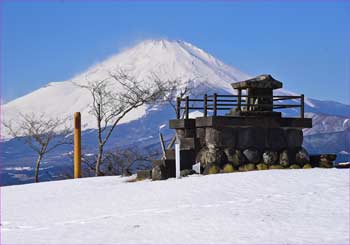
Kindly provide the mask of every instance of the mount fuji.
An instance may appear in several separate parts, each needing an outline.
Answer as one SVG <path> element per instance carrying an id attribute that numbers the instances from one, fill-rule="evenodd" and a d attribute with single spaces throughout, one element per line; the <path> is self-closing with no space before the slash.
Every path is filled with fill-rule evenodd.
<path id="1" fill-rule="evenodd" d="M 167 40 L 147 40 L 135 46 L 109 58 L 66 81 L 48 83 L 47 85 L 24 96 L 2 105 L 3 118 L 7 121 L 15 120 L 19 113 L 43 113 L 48 116 L 53 117 L 72 118 L 73 112 L 81 111 L 83 133 L 82 138 L 84 151 L 94 153 L 96 146 L 96 122 L 94 117 L 89 114 L 89 106 L 92 100 L 89 91 L 83 89 L 75 84 L 83 85 L 91 81 L 101 80 L 107 77 L 110 71 L 122 70 L 138 80 L 146 82 L 156 76 L 162 81 L 178 80 L 182 85 L 191 87 L 199 94 L 203 92 L 233 93 L 231 83 L 247 79 L 252 76 L 224 63 L 201 49 L 187 42 Z M 313 129 L 305 130 L 305 146 L 327 153 L 327 148 L 323 147 L 325 134 L 334 136 L 333 139 L 337 145 L 337 152 L 347 156 L 349 151 L 346 139 L 350 126 L 350 105 L 343 104 L 336 102 L 305 98 L 305 109 L 309 116 L 315 118 Z M 137 144 L 149 147 L 158 147 L 158 133 L 160 126 L 166 124 L 169 119 L 175 117 L 174 113 L 169 105 L 155 106 L 144 105 L 129 113 L 122 121 L 113 134 L 108 146 L 111 148 Z M 12 184 L 30 182 L 33 170 L 34 155 L 28 150 L 21 140 L 12 139 L 2 127 L 1 157 L 2 167 L 2 184 Z M 41 168 L 48 171 L 42 171 L 41 179 L 60 179 L 59 171 L 71 165 L 71 160 L 67 158 L 67 152 L 72 151 L 71 146 L 58 148 L 55 152 L 47 156 Z M 161 129 L 167 140 L 174 134 L 168 129 Z M 276 92 L 282 94 L 295 94 L 285 90 L 281 89 Z M 292 115 L 297 112 L 288 109 L 287 115 Z M 312 136 L 312 140 L 308 140 L 308 135 Z M 322 141 L 323 146 L 317 144 Z"/>
<path id="2" fill-rule="evenodd" d="M 226 65 L 200 49 L 188 43 L 182 41 L 150 40 L 141 43 L 136 46 L 110 58 L 103 62 L 92 67 L 68 81 L 58 82 L 52 82 L 37 90 L 20 98 L 14 100 L 4 105 L 3 110 L 5 118 L 9 119 L 16 118 L 19 112 L 33 113 L 42 112 L 48 116 L 52 116 L 71 117 L 76 110 L 82 113 L 83 129 L 96 128 L 95 118 L 89 114 L 89 106 L 92 100 L 90 93 L 74 84 L 82 85 L 92 81 L 104 80 L 108 76 L 110 71 L 122 70 L 139 81 L 145 81 L 151 79 L 154 73 L 161 81 L 177 80 L 183 83 L 187 81 L 192 82 L 191 87 L 196 87 L 204 86 L 213 90 L 223 90 L 228 92 L 232 91 L 230 83 L 246 79 L 250 77 L 239 70 Z M 146 115 L 147 105 L 128 114 L 121 123 L 126 123 L 140 118 Z"/>

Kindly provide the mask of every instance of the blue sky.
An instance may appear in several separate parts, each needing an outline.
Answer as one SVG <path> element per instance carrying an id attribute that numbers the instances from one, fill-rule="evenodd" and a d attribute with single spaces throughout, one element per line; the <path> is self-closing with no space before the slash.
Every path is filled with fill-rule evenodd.
<path id="1" fill-rule="evenodd" d="M 144 39 L 155 38 L 181 39 L 194 44 L 225 62 L 251 75 L 269 73 L 283 82 L 286 89 L 314 98 L 350 103 L 350 2 L 344 1 L 223 1 L 219 2 L 209 1 L 186 2 L 182 1 L 165 2 L 157 1 L 153 2 L 103 1 L 18 1 L 2 0 L 1 5 L 1 89 L 3 101 L 8 101 L 39 88 L 49 82 L 65 80 L 113 54 Z"/>

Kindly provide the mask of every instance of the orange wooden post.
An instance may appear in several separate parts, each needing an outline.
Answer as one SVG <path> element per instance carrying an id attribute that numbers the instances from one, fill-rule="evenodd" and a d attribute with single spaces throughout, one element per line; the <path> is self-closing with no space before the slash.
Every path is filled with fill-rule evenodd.
<path id="1" fill-rule="evenodd" d="M 80 112 L 75 112 L 74 115 L 74 178 L 80 178 L 81 176 L 81 116 Z"/>

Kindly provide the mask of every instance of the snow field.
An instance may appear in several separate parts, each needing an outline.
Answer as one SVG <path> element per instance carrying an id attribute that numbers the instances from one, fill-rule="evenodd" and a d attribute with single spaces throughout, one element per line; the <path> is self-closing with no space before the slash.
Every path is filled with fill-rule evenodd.
<path id="1" fill-rule="evenodd" d="M 208 176 L 195 176 L 179 179 L 171 179 L 164 181 L 153 181 L 126 182 L 130 178 L 112 177 L 90 178 L 5 187 L 1 188 L 1 228 L 1 243 L 12 244 L 127 244 L 178 244 L 189 243 L 193 244 L 272 243 L 286 244 L 311 243 L 326 244 L 335 243 L 349 244 L 349 170 L 331 169 L 309 169 L 307 170 L 274 170 L 212 175 Z"/>

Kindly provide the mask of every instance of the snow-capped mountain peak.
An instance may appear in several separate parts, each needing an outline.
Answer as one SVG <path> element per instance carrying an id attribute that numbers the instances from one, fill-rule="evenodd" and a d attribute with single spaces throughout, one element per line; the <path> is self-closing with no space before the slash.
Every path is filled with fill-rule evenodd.
<path id="1" fill-rule="evenodd" d="M 176 80 L 183 82 L 191 81 L 192 87 L 205 86 L 212 89 L 219 89 L 227 91 L 232 91 L 230 83 L 242 80 L 249 78 L 249 76 L 239 70 L 227 65 L 201 49 L 189 43 L 179 40 L 173 41 L 171 40 L 162 39 L 158 40 L 146 40 L 118 54 L 114 55 L 67 81 L 57 82 L 51 82 L 45 86 L 24 96 L 11 101 L 3 106 L 3 113 L 5 120 L 15 119 L 19 113 L 35 113 L 40 112 L 52 117 L 71 117 L 75 111 L 81 111 L 83 121 L 82 125 L 85 129 L 90 128 L 95 128 L 95 118 L 89 114 L 89 105 L 91 101 L 91 96 L 87 91 L 73 84 L 85 84 L 89 81 L 97 81 L 106 78 L 110 72 L 121 70 L 127 73 L 140 81 L 146 81 L 153 78 L 154 74 L 163 81 Z M 138 119 L 146 114 L 147 106 L 143 106 L 131 112 L 124 118 L 123 123 Z"/>
<path id="2" fill-rule="evenodd" d="M 201 83 L 206 82 L 210 87 L 214 87 L 224 88 L 231 91 L 230 83 L 236 81 L 247 79 L 249 76 L 238 70 L 225 64 L 221 61 L 212 56 L 201 49 L 189 43 L 178 40 L 174 41 L 163 39 L 158 40 L 147 40 L 119 54 L 112 56 L 106 60 L 82 73 L 74 78 L 78 82 L 85 82 L 85 77 L 88 76 L 92 79 L 99 78 L 111 71 L 122 69 L 134 77 L 139 80 L 149 79 L 152 74 L 156 74 L 158 78 L 164 81 L 173 80 L 192 80 L 196 83 Z"/>

